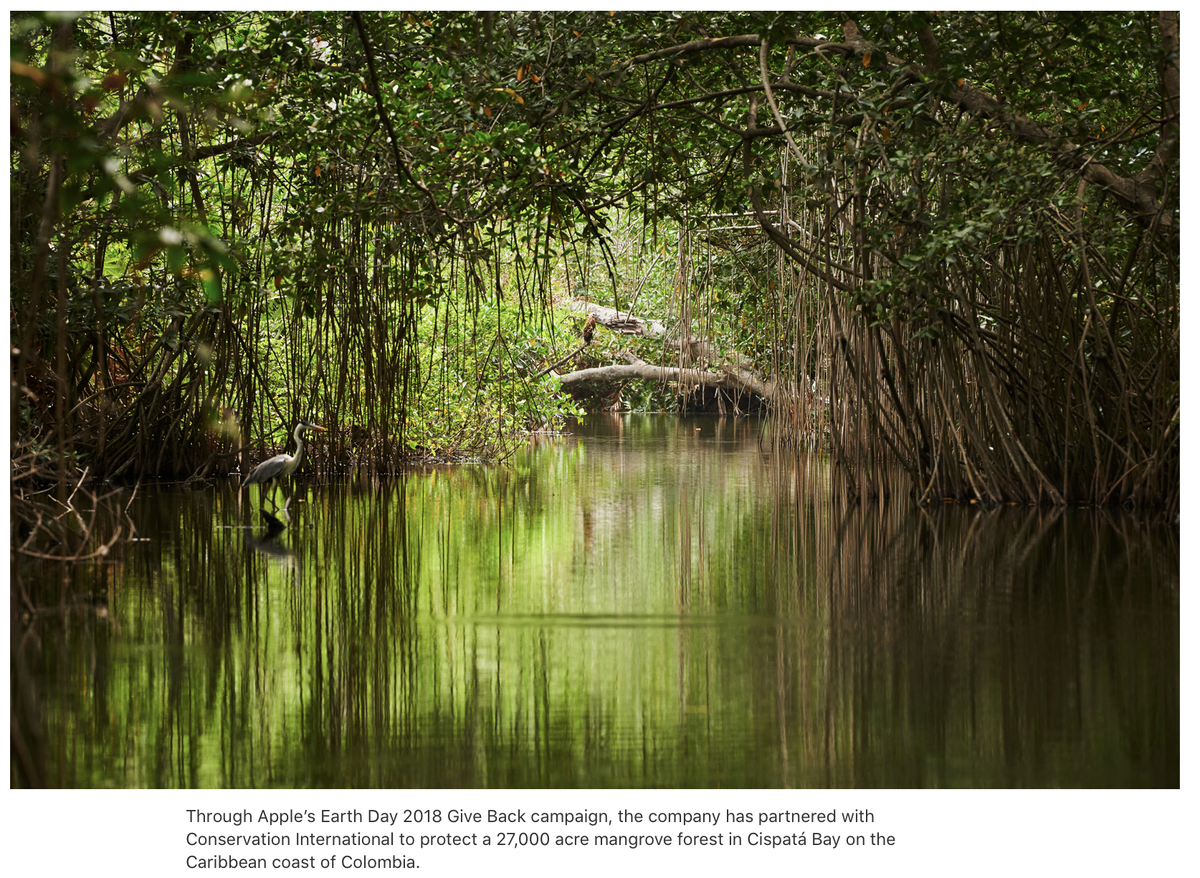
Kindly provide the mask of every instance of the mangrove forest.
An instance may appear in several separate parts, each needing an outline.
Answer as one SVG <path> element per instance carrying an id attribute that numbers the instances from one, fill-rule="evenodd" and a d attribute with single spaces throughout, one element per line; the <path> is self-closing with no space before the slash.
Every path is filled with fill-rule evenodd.
<path id="1" fill-rule="evenodd" d="M 10 287 L 10 470 L 21 542 L 44 520 L 36 497 L 46 484 L 62 505 L 74 491 L 154 479 L 195 480 L 240 473 L 284 446 L 301 418 L 327 427 L 309 451 L 305 471 L 391 473 L 415 460 L 503 460 L 518 443 L 585 410 L 706 412 L 764 416 L 763 443 L 828 456 L 844 493 L 866 499 L 902 489 L 925 501 L 1179 508 L 1179 26 L 1177 13 L 877 13 L 327 12 L 200 12 L 22 13 L 11 16 Z M 907 474 L 903 485 L 883 476 L 893 465 Z"/>

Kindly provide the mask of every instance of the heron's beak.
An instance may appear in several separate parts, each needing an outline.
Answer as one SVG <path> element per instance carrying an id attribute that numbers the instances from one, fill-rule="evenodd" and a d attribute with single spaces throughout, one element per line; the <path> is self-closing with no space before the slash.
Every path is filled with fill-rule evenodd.
<path id="1" fill-rule="evenodd" d="M 314 424 L 310 424 L 308 428 L 321 431 L 327 431 L 327 428 Z"/>

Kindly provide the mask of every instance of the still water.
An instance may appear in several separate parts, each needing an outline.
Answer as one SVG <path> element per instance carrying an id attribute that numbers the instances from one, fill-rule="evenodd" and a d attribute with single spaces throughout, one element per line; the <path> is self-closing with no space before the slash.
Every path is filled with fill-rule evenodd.
<path id="1" fill-rule="evenodd" d="M 837 497 L 825 459 L 770 452 L 755 421 L 612 414 L 573 424 L 570 435 L 543 437 L 506 465 L 430 468 L 387 480 L 297 481 L 292 527 L 267 540 L 251 496 L 230 482 L 136 493 L 125 514 L 137 537 L 96 562 L 22 569 L 23 578 L 67 576 L 70 593 L 97 595 L 92 612 L 44 613 L 13 633 L 14 669 L 47 784 L 90 787 L 1173 787 L 1179 784 L 1179 545 L 1174 525 L 1112 511 L 853 503 Z"/>

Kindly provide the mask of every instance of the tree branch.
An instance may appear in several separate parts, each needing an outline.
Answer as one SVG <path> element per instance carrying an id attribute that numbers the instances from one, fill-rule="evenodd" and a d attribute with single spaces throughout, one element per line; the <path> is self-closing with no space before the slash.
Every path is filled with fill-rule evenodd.
<path id="1" fill-rule="evenodd" d="M 397 169 L 408 179 L 410 183 L 425 195 L 436 214 L 448 216 L 438 203 L 431 190 L 416 178 L 408 164 L 402 160 L 399 149 L 399 142 L 389 116 L 386 111 L 379 88 L 373 50 L 360 12 L 351 12 L 363 46 L 368 65 L 372 93 L 375 99 L 379 116 L 387 131 Z"/>
<path id="2" fill-rule="evenodd" d="M 1056 135 L 1028 117 L 1010 110 L 999 101 L 968 83 L 961 84 L 946 99 L 951 103 L 983 118 L 997 119 L 1018 140 L 1052 149 L 1059 164 L 1080 174 L 1084 181 L 1104 189 L 1127 211 L 1143 222 L 1155 222 L 1163 226 L 1172 226 L 1174 218 L 1163 215 L 1152 181 L 1162 175 L 1171 154 L 1178 144 L 1179 96 L 1178 60 L 1168 63 L 1163 76 L 1164 99 L 1167 111 L 1159 146 L 1154 157 L 1143 171 L 1131 178 L 1122 177 L 1104 165 L 1092 160 L 1082 147 Z M 1160 38 L 1168 58 L 1178 58 L 1178 13 L 1165 12 L 1160 14 Z M 941 66 L 941 50 L 935 35 L 927 24 L 918 28 L 918 39 L 925 57 L 927 71 L 937 71 Z"/>
<path id="3" fill-rule="evenodd" d="M 1080 175 L 1083 180 L 1108 192 L 1122 208 L 1143 222 L 1154 222 L 1167 227 L 1173 227 L 1173 218 L 1164 214 L 1152 182 L 1162 176 L 1178 145 L 1179 93 L 1179 68 L 1177 60 L 1168 62 L 1163 72 L 1163 88 L 1166 117 L 1158 150 L 1145 169 L 1133 177 L 1123 177 L 1093 159 L 1083 148 L 1021 114 L 1012 111 L 989 94 L 965 82 L 943 99 L 982 118 L 996 119 L 1016 139 L 1051 150 L 1059 165 Z M 662 60 L 675 60 L 691 54 L 734 48 L 761 48 L 764 39 L 754 33 L 735 36 L 699 39 L 635 56 L 621 67 L 643 65 Z M 864 50 L 856 24 L 849 19 L 844 26 L 845 42 L 837 43 L 799 35 L 786 40 L 787 45 L 852 57 Z M 938 71 L 943 63 L 940 45 L 931 27 L 923 23 L 916 32 L 924 59 L 924 65 L 909 64 L 899 58 L 886 55 L 886 63 L 906 67 L 916 73 Z M 1159 16 L 1160 38 L 1168 58 L 1178 58 L 1178 13 L 1165 11 Z M 826 97 L 826 93 L 789 83 L 769 83 L 768 88 L 793 91 L 812 97 Z M 760 129 L 751 124 L 745 136 L 752 137 L 787 133 L 786 128 Z M 736 93 L 759 92 L 760 87 L 752 87 L 691 100 L 701 100 Z M 653 108 L 648 106 L 619 121 L 622 125 L 629 118 Z M 682 106 L 686 101 L 675 101 L 671 106 Z"/>

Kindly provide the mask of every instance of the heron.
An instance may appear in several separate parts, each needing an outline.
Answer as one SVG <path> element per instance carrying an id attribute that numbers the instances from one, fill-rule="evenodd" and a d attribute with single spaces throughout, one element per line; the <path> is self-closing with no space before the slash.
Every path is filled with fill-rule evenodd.
<path id="1" fill-rule="evenodd" d="M 242 488 L 256 483 L 270 486 L 267 497 L 270 497 L 270 492 L 279 481 L 294 473 L 299 467 L 303 458 L 305 448 L 304 433 L 309 430 L 325 431 L 327 429 L 307 421 L 300 421 L 292 433 L 297 446 L 297 453 L 293 456 L 286 453 L 281 453 L 258 464 L 243 481 Z M 272 498 L 272 505 L 277 507 Z"/>

